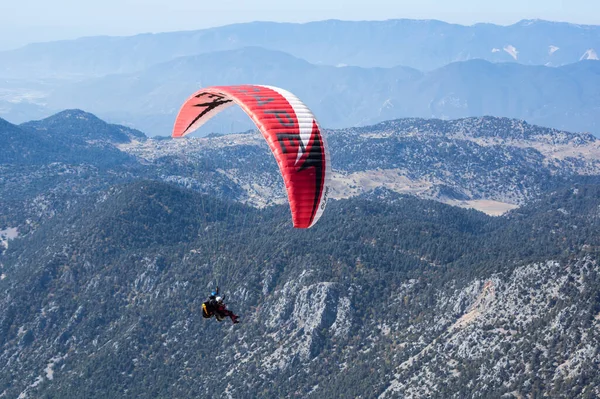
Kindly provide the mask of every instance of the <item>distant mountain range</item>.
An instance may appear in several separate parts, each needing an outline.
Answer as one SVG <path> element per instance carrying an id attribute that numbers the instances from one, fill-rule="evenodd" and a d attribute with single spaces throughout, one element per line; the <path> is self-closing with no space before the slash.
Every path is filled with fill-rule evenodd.
<path id="1" fill-rule="evenodd" d="M 87 109 L 112 122 L 123 124 L 142 130 L 151 135 L 169 135 L 179 105 L 199 87 L 219 84 L 259 83 L 284 87 L 299 96 L 315 113 L 323 126 L 331 128 L 362 126 L 400 117 L 416 117 L 451 119 L 474 116 L 494 115 L 522 119 L 535 124 L 573 131 L 585 131 L 600 134 L 600 80 L 600 61 L 584 61 L 560 67 L 528 66 L 512 63 L 494 63 L 478 60 L 453 63 L 427 73 L 404 67 L 382 68 L 338 67 L 311 64 L 285 53 L 254 47 L 237 50 L 188 56 L 152 66 L 140 72 L 111 75 L 75 82 L 48 82 L 46 88 L 38 86 L 31 89 L 14 89 L 17 83 L 13 82 L 11 92 L 5 95 L 4 109 L 0 100 L 0 115 L 14 121 L 40 117 L 40 107 L 50 113 L 54 110 L 69 108 Z M 239 109 L 232 109 L 210 122 L 200 133 L 242 131 L 252 128 L 251 120 Z"/>
<path id="2" fill-rule="evenodd" d="M 93 37 L 47 43 L 32 44 L 19 49 L 0 53 L 0 76 L 27 77 L 34 75 L 41 77 L 81 77 L 138 71 L 155 64 L 171 60 L 178 57 L 218 51 L 233 50 L 251 46 L 286 52 L 315 64 L 372 67 L 392 67 L 401 65 L 422 70 L 432 70 L 453 62 L 475 59 L 483 59 L 494 62 L 517 62 L 530 65 L 563 65 L 586 59 L 597 59 L 600 52 L 600 27 L 535 20 L 525 20 L 509 26 L 486 24 L 464 26 L 433 20 L 415 20 L 402 19 L 382 21 L 346 21 L 330 20 L 300 24 L 290 23 L 257 22 L 231 25 L 203 30 L 140 35 L 125 37 Z"/>
<path id="3" fill-rule="evenodd" d="M 127 37 L 92 37 L 75 40 L 33 44 L 16 50 L 0 52 L 0 116 L 16 123 L 43 118 L 66 108 L 86 109 L 111 122 L 128 125 L 154 135 L 168 135 L 179 105 L 200 86 L 244 83 L 279 85 L 295 93 L 311 107 L 323 125 L 330 128 L 367 125 L 394 118 L 415 117 L 447 119 L 487 115 L 524 119 L 531 123 L 567 130 L 600 133 L 600 64 L 597 60 L 600 49 L 600 27 L 541 21 L 525 21 L 509 26 L 482 24 L 463 26 L 434 21 L 392 20 L 355 22 L 326 21 L 303 24 L 257 22 L 196 31 L 138 35 Z M 251 128 L 250 120 L 240 111 L 230 110 L 205 127 L 201 133 L 242 131 Z"/>
<path id="4" fill-rule="evenodd" d="M 331 128 L 366 125 L 402 117 L 444 118 L 451 119 L 474 116 L 492 115 L 523 119 L 536 124 L 574 131 L 600 132 L 600 77 L 600 62 L 588 61 L 557 68 L 504 63 L 498 64 L 477 60 L 455 63 L 427 73 L 403 67 L 389 68 L 372 68 L 317 66 L 283 53 L 256 48 L 178 58 L 134 74 L 113 75 L 58 88 L 45 101 L 60 108 L 82 107 L 112 121 L 127 122 L 150 134 L 169 135 L 178 106 L 199 87 L 217 84 L 261 83 L 284 87 L 297 95 L 311 107 L 323 126 Z M 216 120 L 203 131 L 231 132 L 231 121 L 238 131 L 252 128 L 251 121 L 239 111 Z"/>

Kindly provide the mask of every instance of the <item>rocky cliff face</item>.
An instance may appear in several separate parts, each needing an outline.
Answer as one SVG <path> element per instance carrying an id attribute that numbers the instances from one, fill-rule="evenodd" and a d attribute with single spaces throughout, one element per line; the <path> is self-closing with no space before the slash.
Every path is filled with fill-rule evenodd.
<path id="1" fill-rule="evenodd" d="M 0 398 L 186 397 L 332 397 L 381 398 L 596 397 L 599 393 L 600 271 L 598 265 L 600 209 L 595 138 L 539 128 L 515 121 L 485 118 L 452 122 L 412 120 L 395 121 L 370 128 L 330 132 L 338 183 L 336 196 L 317 225 L 307 232 L 291 229 L 287 204 L 275 205 L 283 196 L 276 166 L 259 134 L 248 134 L 184 141 L 130 139 L 126 143 L 106 140 L 101 144 L 119 153 L 113 166 L 63 162 L 20 166 L 2 164 L 2 211 L 0 269 Z M 219 282 L 233 311 L 242 314 L 242 324 L 201 319 L 201 302 Z M 520 207 L 498 218 L 442 203 L 450 200 L 466 205 L 468 201 L 512 199 Z M 340 178 L 359 173 L 381 173 L 382 178 L 367 186 Z M 465 159 L 474 162 L 469 172 L 460 171 Z M 437 190 L 418 190 L 420 180 Z M 401 183 L 418 195 L 405 196 Z"/>
<path id="2" fill-rule="evenodd" d="M 561 387 L 575 385 L 577 393 L 594 397 L 600 393 L 600 386 L 589 384 L 586 374 L 600 362 L 599 309 L 593 295 L 588 294 L 597 290 L 598 266 L 595 258 L 587 257 L 565 263 L 551 261 L 520 266 L 510 273 L 495 274 L 484 280 L 475 280 L 462 289 L 450 289 L 436 298 L 435 308 L 440 317 L 426 328 L 435 331 L 434 338 L 418 344 L 420 352 L 396 366 L 390 385 L 379 397 L 393 397 L 399 394 L 404 397 L 459 397 L 462 393 L 472 397 L 488 397 L 502 392 L 511 397 L 525 397 L 527 392 L 535 386 L 540 391 L 562 395 Z"/>
<path id="3" fill-rule="evenodd" d="M 181 396 L 276 397 L 485 397 L 547 395 L 558 397 L 597 396 L 600 307 L 598 249 L 598 189 L 591 186 L 563 190 L 499 219 L 434 202 L 389 194 L 385 201 L 377 198 L 334 201 L 331 208 L 338 216 L 307 233 L 282 230 L 280 224 L 289 217 L 285 206 L 264 209 L 238 208 L 163 184 L 144 182 L 111 190 L 96 200 L 53 219 L 28 235 L 12 241 L 2 259 L 0 327 L 2 369 L 0 387 L 5 397 Z M 201 319 L 200 304 L 219 278 L 232 309 L 242 315 L 242 325 Z M 231 226 L 237 226 L 241 244 L 230 241 Z M 229 243 L 226 251 L 214 243 Z M 265 230 L 254 227 L 259 219 Z M 290 238 L 281 241 L 283 231 Z"/>

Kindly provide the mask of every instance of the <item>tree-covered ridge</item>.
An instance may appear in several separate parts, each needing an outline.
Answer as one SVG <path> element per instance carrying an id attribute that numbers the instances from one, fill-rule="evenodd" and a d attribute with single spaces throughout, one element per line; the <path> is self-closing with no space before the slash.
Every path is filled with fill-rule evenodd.
<path id="1" fill-rule="evenodd" d="M 520 395 L 547 393 L 557 397 L 597 393 L 598 332 L 596 315 L 600 312 L 598 270 L 600 187 L 592 182 L 564 187 L 501 218 L 389 192 L 333 202 L 317 225 L 308 231 L 292 230 L 286 205 L 257 209 L 157 182 L 142 181 L 115 187 L 79 202 L 77 206 L 26 236 L 13 241 L 1 260 L 4 279 L 0 281 L 1 392 L 10 398 L 26 391 L 27 397 L 203 397 L 229 394 L 233 397 L 376 397 L 384 392 L 409 397 L 497 397 L 513 391 Z M 218 280 L 228 295 L 232 308 L 244 315 L 240 326 L 200 318 L 199 305 Z"/>
<path id="2" fill-rule="evenodd" d="M 23 234 L 43 221 L 68 208 L 82 195 L 104 189 L 119 182 L 128 181 L 145 174 L 143 168 L 135 158 L 119 150 L 115 144 L 137 140 L 144 140 L 145 136 L 140 132 L 121 126 L 107 124 L 93 115 L 77 110 L 68 110 L 43 120 L 31 122 L 19 126 L 0 120 L 0 230 L 8 227 L 19 228 Z"/>
<path id="3" fill-rule="evenodd" d="M 144 178 L 163 180 L 207 194 L 233 199 L 258 207 L 286 203 L 286 195 L 277 166 L 263 138 L 256 132 L 188 140 L 144 139 L 140 133 L 127 128 L 108 124 L 87 113 L 71 109 L 46 119 L 17 126 L 4 122 L 0 128 L 0 138 L 4 144 L 0 164 L 0 229 L 17 228 L 25 232 L 68 207 L 82 195 L 106 189 L 112 185 Z M 554 184 L 557 179 L 568 179 L 575 175 L 591 175 L 599 173 L 600 144 L 592 135 L 563 132 L 504 118 L 484 117 L 451 121 L 412 119 L 390 121 L 367 128 L 341 129 L 327 132 L 334 170 L 333 191 L 334 198 L 347 198 L 380 188 L 463 206 L 486 210 L 489 201 L 500 205 L 498 212 L 526 203 Z"/>
<path id="4" fill-rule="evenodd" d="M 124 126 L 106 123 L 94 115 L 77 109 L 61 111 L 60 112 L 42 120 L 26 122 L 20 125 L 23 129 L 43 134 L 58 141 L 63 137 L 69 138 L 70 140 L 79 139 L 91 140 L 95 142 L 106 141 L 113 143 L 125 143 L 134 140 L 145 140 L 146 136 L 142 132 Z"/>
<path id="5" fill-rule="evenodd" d="M 0 139 L 2 143 L 2 151 L 0 155 L 0 164 L 23 165 L 42 165 L 54 162 L 60 162 L 74 164 L 86 163 L 101 168 L 108 168 L 127 163 L 131 164 L 133 159 L 115 148 L 115 144 L 129 142 L 133 139 L 144 140 L 146 135 L 138 131 L 121 126 L 108 124 L 91 114 L 76 110 L 69 110 L 57 114 L 41 121 L 33 121 L 17 126 L 0 119 Z"/>

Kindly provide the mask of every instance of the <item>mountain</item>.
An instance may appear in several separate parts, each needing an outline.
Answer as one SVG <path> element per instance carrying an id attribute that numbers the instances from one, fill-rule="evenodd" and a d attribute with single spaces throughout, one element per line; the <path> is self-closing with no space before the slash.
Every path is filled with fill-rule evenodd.
<path id="1" fill-rule="evenodd" d="M 0 198 L 4 207 L 0 217 L 0 231 L 17 227 L 22 233 L 36 228 L 44 220 L 55 216 L 76 203 L 83 196 L 122 183 L 143 179 L 161 180 L 220 198 L 226 198 L 260 208 L 286 203 L 286 195 L 277 165 L 265 141 L 258 132 L 176 140 L 165 138 L 148 139 L 136 131 L 120 126 L 110 125 L 83 111 L 72 110 L 62 112 L 45 120 L 30 122 L 17 126 L 6 123 L 0 134 L 14 151 L 4 152 L 0 168 Z M 338 199 L 355 197 L 380 188 L 478 210 L 497 215 L 525 204 L 553 186 L 576 176 L 592 176 L 600 174 L 600 141 L 591 134 L 579 134 L 541 127 L 521 121 L 504 118 L 483 117 L 452 120 L 400 119 L 366 127 L 326 130 L 334 171 L 332 197 Z"/>
<path id="2" fill-rule="evenodd" d="M 3 119 L 0 119 L 0 141 L 2 144 L 2 152 L 0 152 L 0 163 L 5 163 L 16 164 L 29 158 L 31 162 L 36 154 L 31 152 L 37 147 L 36 138 L 30 133 L 22 131 L 18 126 L 14 125 Z"/>
<path id="3" fill-rule="evenodd" d="M 53 141 L 63 142 L 63 140 L 67 140 L 72 143 L 73 141 L 90 143 L 88 142 L 92 141 L 96 142 L 123 143 L 131 142 L 132 139 L 138 140 L 142 140 L 147 137 L 141 132 L 121 126 L 106 123 L 95 116 L 80 110 L 66 110 L 44 119 L 21 124 L 21 127 L 25 130 L 43 134 L 47 137 L 51 137 Z"/>
<path id="4" fill-rule="evenodd" d="M 600 393 L 597 369 L 600 344 L 600 286 L 598 265 L 600 185 L 567 185 L 506 216 L 495 219 L 474 211 L 390 193 L 385 200 L 361 198 L 332 201 L 327 213 L 312 230 L 292 230 L 284 205 L 260 210 L 209 197 L 158 182 L 142 181 L 115 187 L 83 200 L 79 205 L 30 234 L 15 240 L 1 259 L 0 302 L 0 394 L 9 397 L 266 397 L 397 397 L 468 398 L 513 396 L 594 397 Z M 200 314 L 200 305 L 217 280 L 228 295 L 230 307 L 242 315 L 242 325 L 203 319 Z"/>
<path id="5" fill-rule="evenodd" d="M 257 48 L 244 49 L 185 57 L 153 66 L 141 72 L 108 76 L 55 87 L 43 100 L 48 109 L 83 108 L 116 123 L 126 123 L 153 135 L 169 135 L 178 110 L 183 101 L 197 89 L 204 86 L 249 83 L 266 84 L 284 87 L 298 96 L 314 111 L 323 126 L 333 128 L 368 125 L 386 120 L 407 117 L 455 119 L 464 117 L 494 115 L 527 120 L 531 123 L 573 131 L 600 132 L 597 109 L 600 105 L 600 96 L 594 88 L 600 84 L 600 61 L 584 61 L 562 67 L 526 66 L 514 63 L 494 63 L 478 60 L 454 63 L 426 73 L 405 67 L 383 68 L 336 67 L 314 65 L 285 53 Z M 240 109 L 228 110 L 203 128 L 203 132 L 227 132 L 248 130 L 254 125 Z"/>
<path id="6" fill-rule="evenodd" d="M 476 208 L 494 214 L 501 213 L 530 201 L 553 184 L 555 180 L 568 179 L 576 175 L 600 175 L 600 141 L 591 134 L 578 134 L 540 127 L 521 121 L 504 118 L 483 117 L 446 121 L 439 120 L 405 119 L 384 122 L 373 126 L 326 131 L 334 173 L 332 187 L 332 198 L 348 198 L 382 187 L 399 193 L 415 195 L 457 205 Z M 154 140 L 118 146 L 124 151 L 161 170 L 167 170 L 168 165 L 190 165 L 184 170 L 170 172 L 167 179 L 187 187 L 201 187 L 206 176 L 195 171 L 213 170 L 218 175 L 226 177 L 243 189 L 235 199 L 257 206 L 286 202 L 286 196 L 277 166 L 262 136 L 257 132 L 206 138 L 192 138 L 181 140 Z"/>
<path id="7" fill-rule="evenodd" d="M 44 120 L 15 125 L 0 120 L 0 138 L 11 150 L 0 165 L 0 397 L 257 397 L 380 398 L 594 397 L 600 394 L 597 369 L 600 362 L 600 216 L 600 142 L 595 136 L 540 127 L 519 120 L 489 117 L 452 120 L 399 119 L 370 126 L 326 131 L 334 169 L 333 197 L 320 221 L 309 230 L 292 229 L 281 176 L 259 132 L 178 140 L 146 137 L 137 131 L 107 123 L 81 110 L 67 110 Z M 231 309 L 243 317 L 239 326 L 200 317 L 201 301 L 219 283 Z"/>
<path id="8" fill-rule="evenodd" d="M 382 21 L 348 21 L 330 20 L 300 24 L 290 23 L 257 22 L 231 25 L 203 30 L 154 34 L 143 34 L 127 37 L 91 37 L 74 40 L 32 44 L 19 49 L 0 53 L 0 77 L 56 77 L 72 79 L 118 73 L 127 73 L 142 70 L 152 65 L 183 56 L 255 46 L 286 52 L 315 64 L 373 67 L 390 67 L 402 65 L 422 70 L 432 70 L 453 62 L 475 59 L 483 59 L 495 62 L 517 62 L 529 65 L 564 65 L 586 59 L 597 59 L 600 51 L 600 27 L 535 20 L 527 20 L 508 26 L 485 24 L 464 26 L 433 20 L 416 20 L 401 19 Z"/>
<path id="9" fill-rule="evenodd" d="M 507 26 L 484 24 L 462 26 L 433 20 L 343 21 L 330 20 L 303 24 L 256 22 L 195 31 L 137 35 L 128 37 L 91 37 L 74 40 L 32 44 L 16 50 L 0 52 L 0 116 L 15 123 L 42 118 L 66 108 L 84 108 L 110 121 L 144 130 L 151 135 L 166 135 L 181 102 L 198 87 L 232 82 L 278 84 L 294 92 L 307 101 L 329 128 L 370 124 L 401 117 L 450 118 L 490 115 L 525 119 L 533 123 L 569 130 L 598 132 L 597 64 L 600 41 L 599 27 L 534 20 Z M 206 127 L 206 131 L 244 130 L 250 127 L 248 118 L 239 111 L 230 111 Z"/>
<path id="10" fill-rule="evenodd" d="M 524 67 L 516 64 L 491 64 L 480 61 L 451 64 L 429 74 L 416 85 L 408 94 L 418 104 L 414 111 L 420 116 L 427 116 L 427 112 L 436 117 L 451 118 L 486 115 L 503 116 L 523 119 L 536 124 L 575 131 L 585 131 L 597 133 L 599 124 L 595 117 L 599 96 L 591 87 L 600 76 L 600 61 L 587 61 L 558 68 L 535 66 Z"/>
<path id="11" fill-rule="evenodd" d="M 3 150 L 0 156 L 0 163 L 18 164 L 43 164 L 51 162 L 61 162 L 68 161 L 72 163 L 90 162 L 97 166 L 112 162 L 118 162 L 123 158 L 128 158 L 119 151 L 111 150 L 111 144 L 130 142 L 132 138 L 142 140 L 146 138 L 144 134 L 135 130 L 120 126 L 108 124 L 91 114 L 78 110 L 68 110 L 39 121 L 25 123 L 19 126 L 14 125 L 0 118 L 0 139 L 3 144 Z M 111 155 L 120 159 L 111 161 Z M 102 156 L 97 156 L 96 151 L 102 152 Z"/>
<path id="12" fill-rule="evenodd" d="M 115 145 L 137 140 L 145 140 L 145 135 L 138 131 L 121 126 L 109 124 L 88 113 L 78 110 L 67 110 L 40 121 L 26 123 L 17 126 L 0 119 L 0 141 L 2 148 L 0 154 L 0 230 L 10 227 L 14 228 L 18 226 L 23 233 L 36 226 L 40 220 L 52 217 L 58 212 L 69 208 L 79 195 L 83 195 L 143 173 L 141 166 L 134 157 L 120 151 Z"/>
<path id="13" fill-rule="evenodd" d="M 317 113 L 325 126 L 339 127 L 368 122 L 377 116 L 386 99 L 403 90 L 402 82 L 409 82 L 419 78 L 423 74 L 413 69 L 400 67 L 388 69 L 365 69 L 352 67 L 340 68 L 314 65 L 285 53 L 256 48 L 246 48 L 239 50 L 179 58 L 164 64 L 156 65 L 141 73 L 110 76 L 82 82 L 56 89 L 46 100 L 54 107 L 63 108 L 78 104 L 110 120 L 125 121 L 150 133 L 164 135 L 170 134 L 173 121 L 182 102 L 200 87 L 216 84 L 243 84 L 247 83 L 266 84 L 284 87 L 299 96 Z M 237 110 L 221 116 L 203 130 L 214 128 L 219 132 L 228 131 L 233 120 L 238 131 L 250 128 L 252 122 L 242 111 Z"/>

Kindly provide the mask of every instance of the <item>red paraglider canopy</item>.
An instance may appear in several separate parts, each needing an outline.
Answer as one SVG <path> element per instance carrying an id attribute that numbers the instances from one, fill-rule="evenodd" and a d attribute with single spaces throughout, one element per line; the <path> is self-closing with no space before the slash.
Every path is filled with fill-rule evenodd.
<path id="1" fill-rule="evenodd" d="M 266 140 L 278 164 L 284 180 L 290 205 L 294 228 L 311 228 L 320 217 L 325 208 L 328 196 L 331 171 L 329 154 L 326 141 L 313 114 L 299 99 L 289 92 L 276 87 L 253 85 L 239 85 L 237 86 L 215 86 L 199 90 L 184 103 L 176 119 L 172 136 L 178 138 L 193 132 L 218 113 L 232 105 L 237 104 L 250 116 Z"/>

